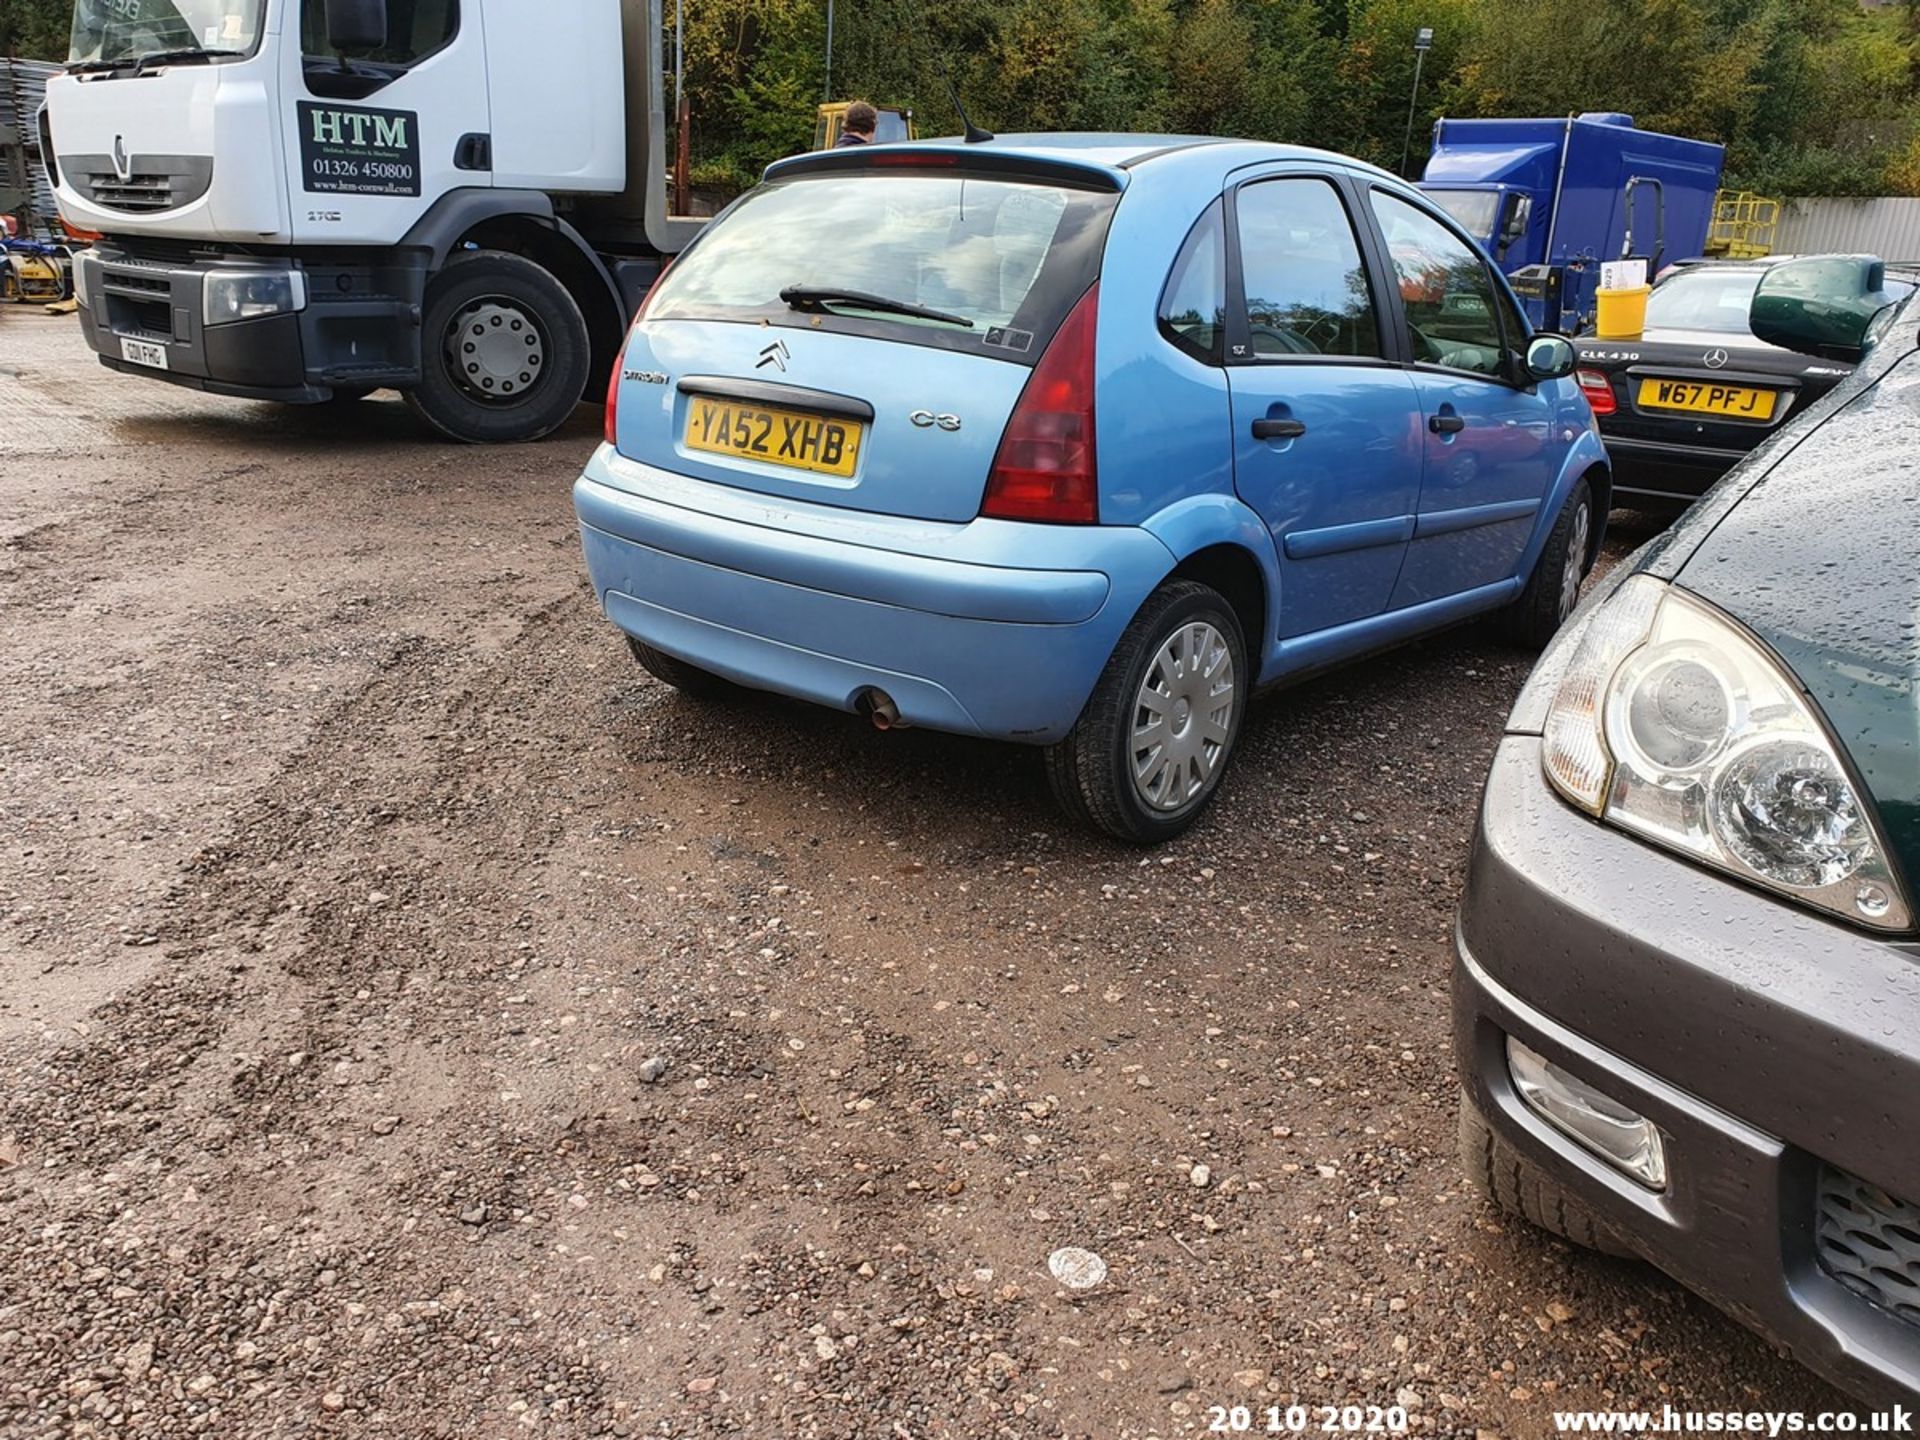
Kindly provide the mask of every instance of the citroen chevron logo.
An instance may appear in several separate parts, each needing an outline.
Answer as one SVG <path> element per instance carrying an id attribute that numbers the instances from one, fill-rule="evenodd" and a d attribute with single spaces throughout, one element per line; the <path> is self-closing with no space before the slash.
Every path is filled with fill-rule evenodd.
<path id="1" fill-rule="evenodd" d="M 790 358 L 790 352 L 784 341 L 776 340 L 761 350 L 755 369 L 763 369 L 771 366 L 784 373 L 787 369 L 787 362 Z"/>

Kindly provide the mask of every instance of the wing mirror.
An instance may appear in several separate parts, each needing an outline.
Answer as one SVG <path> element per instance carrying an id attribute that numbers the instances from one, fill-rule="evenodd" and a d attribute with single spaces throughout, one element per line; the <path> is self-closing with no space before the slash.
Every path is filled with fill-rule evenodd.
<path id="1" fill-rule="evenodd" d="M 325 0 L 325 23 L 329 47 L 338 55 L 379 50 L 386 43 L 388 28 L 386 0 Z"/>
<path id="2" fill-rule="evenodd" d="M 1572 343 L 1565 337 L 1554 334 L 1538 334 L 1529 342 L 1525 356 L 1525 368 L 1534 381 L 1556 380 L 1571 375 L 1576 367 L 1577 357 Z"/>
<path id="3" fill-rule="evenodd" d="M 1501 220 L 1497 237 L 1498 243 L 1503 251 L 1525 235 L 1531 218 L 1532 197 L 1517 191 L 1507 191 L 1502 198 Z"/>
<path id="4" fill-rule="evenodd" d="M 1764 271 L 1750 306 L 1749 326 L 1754 335 L 1767 343 L 1812 356 L 1857 363 L 1879 337 L 1880 321 L 1901 298 L 1886 289 L 1884 260 L 1870 255 L 1810 257 L 1776 264 Z"/>

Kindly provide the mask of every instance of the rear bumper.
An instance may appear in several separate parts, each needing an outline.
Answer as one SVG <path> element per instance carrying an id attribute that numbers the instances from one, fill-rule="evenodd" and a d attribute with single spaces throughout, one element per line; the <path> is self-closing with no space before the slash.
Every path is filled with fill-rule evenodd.
<path id="1" fill-rule="evenodd" d="M 1541 774 L 1538 737 L 1508 736 L 1498 753 L 1488 785 L 1459 921 L 1453 991 L 1456 1055 L 1469 1093 L 1497 1133 L 1584 1201 L 1630 1247 L 1838 1384 L 1865 1397 L 1907 1397 L 1920 1393 L 1920 1324 L 1853 1294 L 1822 1262 L 1817 1195 L 1823 1169 L 1857 1177 L 1893 1196 L 1920 1202 L 1920 965 L 1910 950 L 1822 921 L 1655 850 L 1576 813 L 1550 792 Z M 1552 1129 L 1516 1095 L 1504 1053 L 1510 1035 L 1657 1123 L 1665 1138 L 1671 1182 L 1663 1194 L 1645 1190 Z"/>
<path id="2" fill-rule="evenodd" d="M 1623 438 L 1606 433 L 1603 425 L 1602 438 L 1614 465 L 1614 495 L 1616 504 L 1630 504 L 1637 499 L 1689 503 L 1704 494 L 1715 482 L 1746 457 L 1748 451 Z"/>
<path id="3" fill-rule="evenodd" d="M 619 456 L 603 446 L 574 488 L 588 570 L 605 614 L 622 630 L 656 648 L 743 684 L 850 711 L 875 688 L 891 697 L 906 722 L 936 729 L 1044 745 L 1061 738 L 1077 718 L 1128 619 L 1175 564 L 1170 551 L 1146 531 L 1130 527 L 1054 527 L 985 520 L 959 524 L 874 515 L 794 502 L 687 479 Z"/>
<path id="4" fill-rule="evenodd" d="M 414 271 L 404 263 L 307 265 L 258 257 L 256 263 L 276 270 L 299 269 L 306 274 L 309 302 L 304 310 L 211 326 L 204 324 L 203 295 L 207 275 L 234 262 L 213 258 L 164 263 L 115 249 L 110 241 L 75 258 L 84 273 L 79 290 L 92 300 L 78 311 L 83 334 L 103 365 L 121 372 L 235 397 L 306 403 L 329 400 L 337 390 L 413 384 L 419 380 L 418 322 L 421 288 Z M 166 353 L 166 370 L 131 362 L 123 357 L 123 339 L 158 347 Z"/>

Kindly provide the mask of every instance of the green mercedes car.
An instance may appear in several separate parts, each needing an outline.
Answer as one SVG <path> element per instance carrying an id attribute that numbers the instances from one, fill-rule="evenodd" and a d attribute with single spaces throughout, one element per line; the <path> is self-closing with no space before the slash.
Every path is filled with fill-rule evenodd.
<path id="1" fill-rule="evenodd" d="M 1920 1394 L 1920 954 L 1914 881 L 1920 874 L 1920 300 L 1876 260 L 1831 257 L 1770 268 L 1753 299 L 1753 330 L 1768 341 L 1858 367 L 1851 377 L 1764 444 L 1675 526 L 1605 578 L 1541 661 L 1513 711 L 1487 783 L 1459 921 L 1453 991 L 1464 1163 L 1496 1203 L 1576 1242 L 1649 1260 L 1845 1388 L 1872 1398 Z"/>

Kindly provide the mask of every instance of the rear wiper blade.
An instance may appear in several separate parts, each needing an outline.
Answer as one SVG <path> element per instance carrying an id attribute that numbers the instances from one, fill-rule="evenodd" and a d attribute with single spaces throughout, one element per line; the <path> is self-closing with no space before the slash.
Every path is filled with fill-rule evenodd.
<path id="1" fill-rule="evenodd" d="M 926 319 L 971 329 L 976 323 L 967 317 L 861 291 L 830 286 L 793 285 L 779 291 L 780 299 L 794 309 L 817 309 L 833 302 L 859 308 Z"/>
<path id="2" fill-rule="evenodd" d="M 140 75 L 151 65 L 175 63 L 202 59 L 210 61 L 215 58 L 235 58 L 244 56 L 244 52 L 227 49 L 208 49 L 193 47 L 160 51 L 142 55 L 134 67 L 134 75 Z"/>

